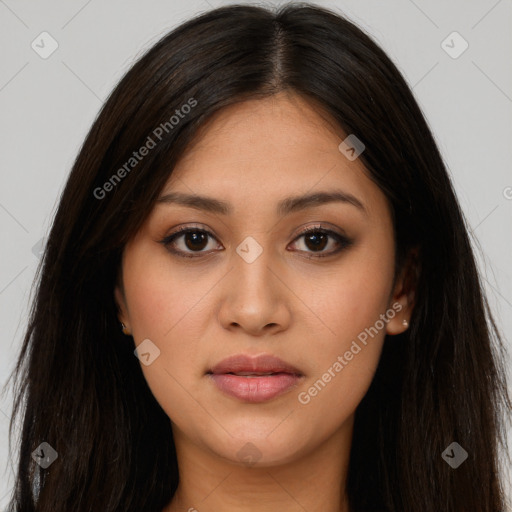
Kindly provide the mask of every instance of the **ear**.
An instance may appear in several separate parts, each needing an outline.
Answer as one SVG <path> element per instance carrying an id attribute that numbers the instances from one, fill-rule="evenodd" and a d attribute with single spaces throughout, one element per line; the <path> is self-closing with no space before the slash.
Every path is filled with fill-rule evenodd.
<path id="1" fill-rule="evenodd" d="M 394 317 L 390 319 L 386 325 L 386 334 L 393 335 L 399 334 L 408 329 L 412 313 L 415 303 L 415 297 L 419 274 L 420 270 L 419 265 L 419 248 L 415 247 L 409 252 L 404 265 L 396 281 L 389 306 L 396 313 Z M 403 324 L 405 319 L 408 324 Z"/>
<path id="2" fill-rule="evenodd" d="M 128 312 L 126 304 L 126 301 L 122 284 L 116 284 L 114 291 L 115 304 L 116 302 L 118 313 L 118 318 L 119 322 L 124 324 L 127 331 L 131 330 L 130 327 L 130 321 Z"/>

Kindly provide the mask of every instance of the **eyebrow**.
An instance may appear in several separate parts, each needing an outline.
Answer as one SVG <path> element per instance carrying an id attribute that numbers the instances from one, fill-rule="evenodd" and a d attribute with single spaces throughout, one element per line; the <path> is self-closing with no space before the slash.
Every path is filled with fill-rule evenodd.
<path id="1" fill-rule="evenodd" d="M 288 197 L 278 202 L 276 212 L 280 216 L 284 216 L 288 214 L 309 208 L 335 202 L 339 202 L 352 205 L 357 208 L 366 215 L 367 211 L 362 202 L 351 194 L 340 190 L 334 190 L 332 191 L 324 191 L 298 196 Z M 171 192 L 160 197 L 156 203 L 173 204 L 177 204 L 217 214 L 228 215 L 233 212 L 233 208 L 229 203 L 213 198 L 205 196 L 190 194 L 186 194 L 179 192 Z"/>

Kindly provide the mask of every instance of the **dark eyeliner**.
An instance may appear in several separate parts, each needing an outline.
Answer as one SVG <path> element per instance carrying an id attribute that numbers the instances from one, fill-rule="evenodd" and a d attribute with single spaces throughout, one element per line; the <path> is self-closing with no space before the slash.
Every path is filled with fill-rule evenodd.
<path id="1" fill-rule="evenodd" d="M 327 229 L 321 226 L 313 226 L 307 228 L 300 232 L 294 240 L 294 242 L 298 240 L 301 237 L 310 233 L 322 233 L 330 236 L 336 240 L 338 244 L 338 248 L 330 252 L 326 253 L 321 253 L 298 251 L 304 254 L 306 258 L 311 259 L 333 256 L 353 245 L 354 241 L 346 236 L 329 229 Z"/>
<path id="2" fill-rule="evenodd" d="M 327 253 L 318 252 L 296 251 L 304 257 L 311 259 L 333 256 L 345 249 L 349 247 L 353 244 L 353 240 L 332 230 L 319 226 L 313 226 L 305 229 L 296 236 L 292 243 L 296 242 L 300 238 L 310 233 L 319 233 L 327 235 L 333 238 L 338 244 L 338 248 Z M 204 253 L 200 251 L 190 253 L 173 249 L 171 246 L 175 239 L 184 234 L 191 233 L 202 233 L 212 238 L 217 239 L 209 230 L 187 226 L 178 228 L 172 233 L 159 241 L 169 252 L 180 257 L 189 258 L 196 258 L 211 253 Z"/>
<path id="3" fill-rule="evenodd" d="M 171 243 L 177 238 L 181 235 L 191 232 L 196 233 L 203 233 L 213 238 L 215 238 L 212 233 L 208 231 L 201 228 L 196 228 L 189 226 L 181 227 L 176 230 L 172 233 L 159 241 L 169 252 L 180 257 L 189 258 L 189 259 L 194 258 L 201 256 L 202 252 L 190 253 L 179 251 L 171 248 Z"/>

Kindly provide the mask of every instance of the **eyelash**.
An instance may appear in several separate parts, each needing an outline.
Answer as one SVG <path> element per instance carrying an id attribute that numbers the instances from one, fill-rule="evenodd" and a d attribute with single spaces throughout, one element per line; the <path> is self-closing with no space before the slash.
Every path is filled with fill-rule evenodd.
<path id="1" fill-rule="evenodd" d="M 326 253 L 316 253 L 312 252 L 310 256 L 306 256 L 306 258 L 311 259 L 326 257 L 335 255 L 353 244 L 353 241 L 345 236 L 328 229 L 324 228 L 320 225 L 306 228 L 292 241 L 295 242 L 302 237 L 311 233 L 319 233 L 327 235 L 335 239 L 339 246 L 338 248 L 333 251 Z M 189 233 L 203 233 L 215 239 L 214 235 L 208 231 L 200 228 L 190 227 L 181 227 L 160 241 L 170 252 L 180 257 L 189 258 L 197 258 L 204 254 L 202 251 L 197 251 L 192 253 L 188 253 L 180 250 L 172 249 L 169 246 L 179 237 Z"/>

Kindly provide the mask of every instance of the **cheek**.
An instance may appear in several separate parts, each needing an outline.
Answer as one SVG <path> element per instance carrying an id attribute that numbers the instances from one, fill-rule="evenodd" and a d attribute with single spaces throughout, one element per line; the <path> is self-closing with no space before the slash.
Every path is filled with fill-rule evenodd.
<path id="1" fill-rule="evenodd" d="M 193 293 L 194 289 L 186 283 L 182 273 L 171 267 L 168 255 L 147 243 L 141 243 L 126 254 L 123 272 L 123 278 L 129 317 L 135 342 L 138 346 L 143 340 L 148 339 L 158 347 L 160 354 L 150 366 L 141 366 L 146 376 L 151 377 L 158 367 L 174 375 L 178 367 L 176 362 L 179 361 L 179 367 L 185 371 L 192 361 L 191 357 L 194 353 L 196 337 L 193 332 L 188 332 L 187 338 L 183 340 L 183 326 L 187 324 L 190 315 L 194 310 L 194 305 L 200 298 Z"/>
<path id="2" fill-rule="evenodd" d="M 157 358 L 148 366 L 141 363 L 141 369 L 154 397 L 170 418 L 180 424 L 182 419 L 198 416 L 201 412 L 197 402 L 190 398 L 199 394 L 197 387 L 198 379 L 202 374 L 204 362 L 200 357 L 200 337 L 198 324 L 194 320 L 200 310 L 202 293 L 184 279 L 183 273 L 171 272 L 169 265 L 153 257 L 140 259 L 130 269 L 125 280 L 125 289 L 133 331 L 133 336 L 137 346 L 145 339 L 150 339 L 160 352 Z M 182 428 L 186 428 L 187 421 L 183 421 Z M 144 265 L 139 265 L 139 261 L 144 261 Z"/>
<path id="3" fill-rule="evenodd" d="M 201 309 L 201 300 L 208 289 L 207 277 L 203 280 L 199 273 L 184 272 L 180 267 L 172 263 L 169 255 L 152 247 L 147 248 L 143 245 L 127 257 L 125 264 L 124 281 L 130 319 L 133 326 L 134 337 L 137 341 L 146 338 L 158 340 L 164 344 L 164 348 L 175 342 L 176 336 L 189 321 L 189 317 L 194 315 L 196 311 Z M 190 332 L 190 338 L 194 339 L 194 332 Z"/>
<path id="4" fill-rule="evenodd" d="M 311 287 L 310 303 L 320 319 L 314 341 L 314 350 L 310 350 L 310 365 L 313 370 L 306 386 L 305 392 L 299 402 L 311 411 L 318 410 L 319 415 L 328 406 L 327 416 L 341 418 L 355 409 L 369 387 L 378 364 L 385 336 L 385 317 L 388 306 L 388 299 L 392 286 L 394 263 L 393 246 L 383 243 L 381 252 L 377 258 L 370 248 L 360 251 L 344 261 L 333 275 L 319 286 Z M 332 403 L 339 403 L 340 407 L 330 409 Z"/>
<path id="5" fill-rule="evenodd" d="M 173 286 L 164 286 L 166 278 L 161 275 L 155 279 L 151 278 L 141 280 L 141 285 L 136 288 L 138 293 L 132 301 L 133 313 L 133 334 L 137 344 L 148 338 L 158 347 L 160 354 L 153 365 L 141 367 L 150 385 L 167 385 L 170 377 L 189 389 L 204 372 L 204 357 L 202 343 L 204 344 L 204 313 L 201 313 L 201 297 L 179 280 L 173 280 Z M 170 389 L 166 388 L 165 393 L 174 394 Z M 181 388 L 177 387 L 175 391 L 179 392 Z M 158 396 L 155 388 L 154 394 Z"/>
<path id="6" fill-rule="evenodd" d="M 330 352 L 342 349 L 360 334 L 375 324 L 379 319 L 381 314 L 385 314 L 392 285 L 394 265 L 393 252 L 382 251 L 379 258 L 375 257 L 372 251 L 362 248 L 358 252 L 350 255 L 343 262 L 334 272 L 315 284 L 310 283 L 308 289 L 307 302 L 310 307 L 317 315 L 321 329 L 323 344 L 323 348 Z"/>

